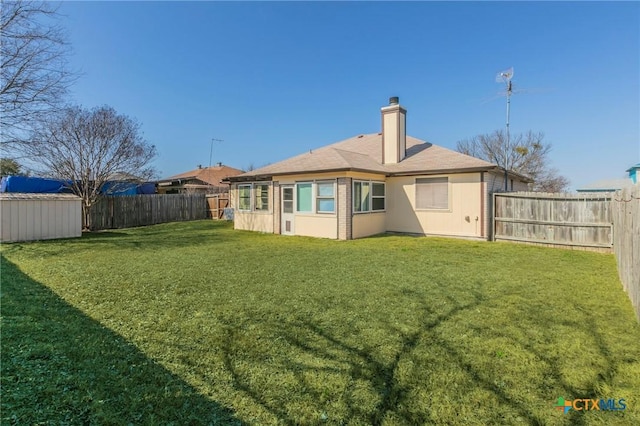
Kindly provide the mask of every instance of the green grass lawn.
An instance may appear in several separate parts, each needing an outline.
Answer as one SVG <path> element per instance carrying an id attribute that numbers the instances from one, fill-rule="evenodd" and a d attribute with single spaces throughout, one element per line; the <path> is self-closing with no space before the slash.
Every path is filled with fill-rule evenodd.
<path id="1" fill-rule="evenodd" d="M 2 424 L 347 424 L 351 425 L 488 424 L 640 424 L 640 327 L 619 281 L 612 255 L 510 244 L 399 236 L 384 236 L 353 241 L 335 241 L 234 231 L 226 223 L 200 221 L 90 234 L 79 239 L 2 245 Z M 558 398 L 625 398 L 625 411 L 559 411 L 553 407 Z"/>

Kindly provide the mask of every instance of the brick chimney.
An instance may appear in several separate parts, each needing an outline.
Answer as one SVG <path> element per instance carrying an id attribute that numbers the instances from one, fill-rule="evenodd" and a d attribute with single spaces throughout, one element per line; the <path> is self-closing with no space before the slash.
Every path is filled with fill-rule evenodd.
<path id="1" fill-rule="evenodd" d="M 400 106 L 398 97 L 391 97 L 389 100 L 389 106 L 382 107 L 381 111 L 382 119 L 382 164 L 392 164 L 397 163 L 403 160 L 406 154 L 406 110 Z"/>

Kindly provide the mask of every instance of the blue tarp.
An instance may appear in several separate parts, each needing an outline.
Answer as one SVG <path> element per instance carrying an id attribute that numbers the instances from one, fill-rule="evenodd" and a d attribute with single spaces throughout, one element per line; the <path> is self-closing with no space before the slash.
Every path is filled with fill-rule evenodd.
<path id="1" fill-rule="evenodd" d="M 137 194 L 155 194 L 156 192 L 156 184 L 153 182 L 149 182 L 138 185 L 137 190 Z"/>
<path id="2" fill-rule="evenodd" d="M 70 189 L 71 181 L 67 181 L 56 179 L 50 179 L 34 177 L 18 176 L 8 176 L 2 178 L 0 185 L 0 192 L 15 193 L 71 193 Z M 104 184 L 101 189 L 101 193 L 108 195 L 126 195 L 149 194 L 155 194 L 156 190 L 155 183 L 149 182 L 140 184 L 129 182 L 116 182 L 112 181 Z"/>
<path id="3" fill-rule="evenodd" d="M 2 181 L 0 185 L 0 192 L 19 193 L 70 193 L 69 186 L 71 182 L 57 179 L 50 179 L 33 177 L 19 176 L 7 176 L 2 178 Z"/>
<path id="4" fill-rule="evenodd" d="M 101 193 L 108 195 L 129 195 L 152 194 L 156 194 L 156 187 L 155 183 L 151 182 L 143 183 L 141 184 L 129 182 L 115 182 L 107 182 L 102 186 Z"/>
<path id="5" fill-rule="evenodd" d="M 137 195 L 137 188 L 138 184 L 129 182 L 105 182 L 100 191 L 102 194 L 115 196 L 118 195 Z"/>

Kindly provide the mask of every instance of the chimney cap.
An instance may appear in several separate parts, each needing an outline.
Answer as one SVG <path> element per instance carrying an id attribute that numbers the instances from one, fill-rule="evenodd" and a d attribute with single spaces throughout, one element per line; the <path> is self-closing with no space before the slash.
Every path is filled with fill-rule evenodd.
<path id="1" fill-rule="evenodd" d="M 389 104 L 392 105 L 398 105 L 399 103 L 399 98 L 398 96 L 394 96 L 389 98 Z"/>

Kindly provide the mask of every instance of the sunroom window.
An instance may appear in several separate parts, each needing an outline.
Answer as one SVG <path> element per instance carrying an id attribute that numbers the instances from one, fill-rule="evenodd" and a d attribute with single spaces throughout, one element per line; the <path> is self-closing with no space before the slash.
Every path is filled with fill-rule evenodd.
<path id="1" fill-rule="evenodd" d="M 249 211 L 251 208 L 251 185 L 238 185 L 238 210 Z"/>
<path id="2" fill-rule="evenodd" d="M 254 187 L 254 192 L 255 200 L 254 209 L 258 211 L 265 211 L 269 210 L 269 185 L 261 184 L 255 184 Z"/>
<path id="3" fill-rule="evenodd" d="M 335 189 L 334 182 L 329 181 L 327 182 L 316 182 L 316 211 L 319 213 L 335 213 Z"/>

